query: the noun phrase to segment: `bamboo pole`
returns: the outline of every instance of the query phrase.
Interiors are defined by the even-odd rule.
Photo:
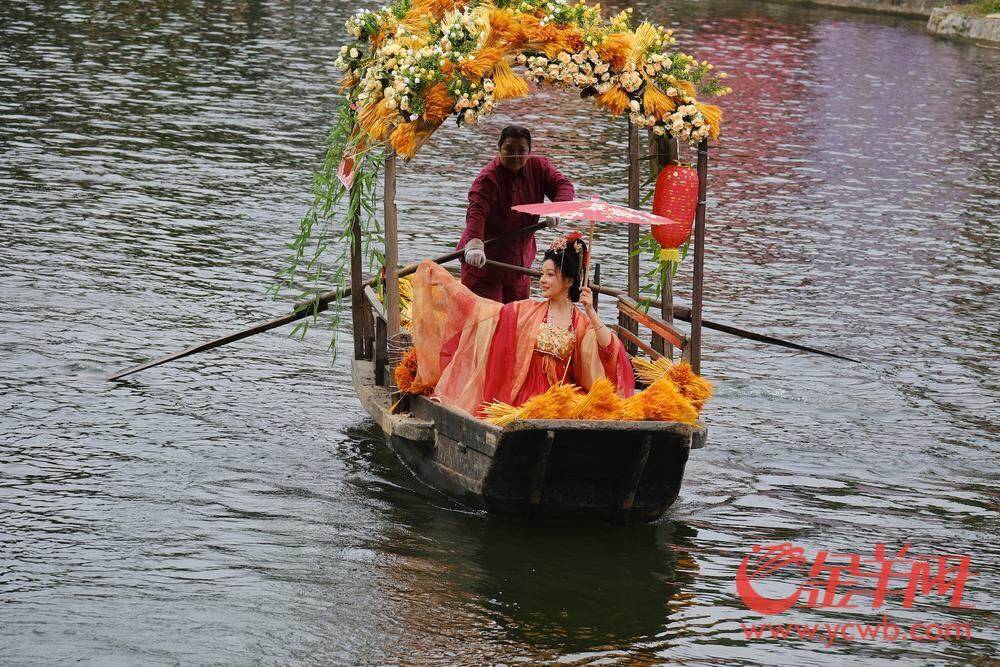
[[[635,209],[639,209],[639,193],[641,178],[641,166],[638,127],[629,119],[628,127],[628,207]],[[639,230],[637,225],[628,225],[628,271],[627,294],[632,298],[638,301],[640,271],[638,254]],[[618,323],[638,335],[638,325],[625,317]],[[629,342],[625,347],[633,355],[636,350],[635,346]]]
[[[703,139],[699,144],[697,151],[697,170],[699,181],[694,237],[695,250],[693,272],[690,344],[691,358],[690,362],[694,372],[700,375],[701,369],[702,318],[703,298],[705,242],[706,236],[706,206],[708,163],[708,139]]]
[[[639,209],[639,191],[641,179],[638,128],[629,119],[628,130],[628,156],[629,160],[628,173],[628,208]],[[636,251],[639,239],[639,225],[628,225],[628,280],[627,291],[630,297],[637,299],[639,288],[639,257]]]
[[[397,215],[395,198],[396,192],[396,151],[387,145],[384,178],[384,222],[385,244],[385,299],[387,319],[387,336],[391,338],[400,332],[399,303],[398,244]]]
[[[324,292],[312,298],[297,302],[290,313],[273,319],[257,323],[246,329],[219,337],[187,348],[181,351],[139,364],[109,376],[107,381],[114,381],[135,373],[192,355],[226,345],[266,331],[280,327],[327,310],[333,302],[348,296],[353,296],[353,289],[349,287],[342,290],[335,290]],[[537,224],[486,240],[484,244],[488,246],[495,242],[512,239],[524,234],[531,234],[545,227],[546,223]],[[436,263],[443,264],[461,258],[464,253],[464,248],[446,254],[431,260]],[[397,275],[401,277],[410,275],[417,271],[420,263],[410,263],[399,269]],[[367,287],[376,283],[376,277],[366,279],[362,286]]]
[[[363,285],[364,279],[362,274],[361,215],[360,190],[360,179],[355,178],[350,189],[350,203],[357,206],[351,222],[351,290],[352,302],[351,309],[355,359],[363,359],[366,354],[365,307],[363,291]]]
[[[861,364],[859,360],[849,357],[770,336],[707,320],[702,320],[702,325],[706,328],[726,333],[746,339],[828,357]],[[487,260],[486,265],[535,277],[540,277],[540,272],[534,269],[513,265],[492,260]],[[607,295],[617,299],[627,295],[622,290],[611,287],[601,286],[600,282],[596,280],[591,286],[595,293]],[[692,308],[674,304],[673,309],[674,318],[686,322],[692,322]],[[662,307],[661,301],[651,300],[649,306]]]

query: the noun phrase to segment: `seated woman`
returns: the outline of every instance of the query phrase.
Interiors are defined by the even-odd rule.
[[[518,406],[560,381],[577,384],[585,391],[599,378],[608,377],[623,398],[634,394],[634,376],[627,352],[594,310],[592,290],[581,287],[586,248],[578,232],[556,240],[544,255],[540,281],[543,301],[529,299],[503,304],[476,296],[440,266],[429,261],[422,262],[412,281],[413,289],[412,314],[414,347],[417,357],[417,381],[423,386],[436,386],[433,395],[446,404],[478,415],[484,402],[499,401]],[[583,312],[573,304],[579,300]]]

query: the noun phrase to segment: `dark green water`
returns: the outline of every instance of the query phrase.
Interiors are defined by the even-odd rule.
[[[987,664],[998,655],[998,307],[1000,51],[931,39],[918,21],[741,2],[639,4],[637,13],[677,25],[682,44],[733,74],[725,137],[714,153],[710,190],[706,317],[863,358],[860,367],[771,348],[708,332],[704,368],[718,390],[707,412],[711,445],[692,454],[680,500],[656,526],[622,528],[523,523],[464,512],[419,483],[396,460],[354,398],[344,360],[331,367],[323,331],[301,342],[276,331],[111,385],[101,379],[109,372],[286,310],[263,296],[297,226],[336,101],[333,62],[352,3],[0,1],[0,651],[3,664],[368,663],[480,664],[498,662],[756,664]],[[797,608],[765,621],[807,623],[969,623],[971,639],[946,641],[747,639],[740,624],[759,621],[735,593],[736,570],[753,545],[789,540],[807,549],[873,555],[877,541],[925,554],[969,554],[974,572],[958,610],[944,596],[922,595],[907,609],[897,597],[876,611],[868,594],[847,610]],[[468,131],[447,125],[400,174],[401,260],[441,254],[460,234],[465,190],[490,153],[498,129],[513,119],[536,129],[536,150],[553,158],[583,194],[625,200],[625,129],[567,95],[543,91]],[[601,239],[608,279],[623,280],[622,239]]]

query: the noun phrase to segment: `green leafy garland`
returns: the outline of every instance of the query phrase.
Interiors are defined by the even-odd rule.
[[[350,104],[342,103],[336,121],[327,138],[327,148],[322,167],[313,174],[312,202],[300,221],[298,236],[286,246],[291,251],[268,291],[276,300],[284,289],[299,289],[297,300],[310,299],[301,309],[311,310],[310,316],[300,320],[290,333],[303,337],[317,320],[320,294],[329,289],[343,291],[349,283],[350,258],[353,219],[359,214],[363,257],[367,258],[367,270],[379,276],[384,263],[384,236],[377,207],[378,199],[379,172],[385,161],[384,148],[366,149],[359,145],[355,132],[356,114]],[[337,176],[338,167],[345,154],[355,155],[356,164],[353,187],[346,188]],[[329,326],[336,333],[340,325],[342,314],[341,300],[337,299],[330,304],[331,318]],[[329,347],[335,361],[337,353],[337,338],[334,332]],[[334,252],[331,263],[323,260],[331,248]]]

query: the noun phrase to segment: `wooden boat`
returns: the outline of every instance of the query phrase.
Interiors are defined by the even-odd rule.
[[[645,522],[657,520],[678,496],[690,450],[705,445],[706,428],[671,422],[605,422],[564,420],[522,421],[504,429],[421,396],[413,397],[407,414],[390,414],[390,390],[375,383],[375,366],[373,361],[354,360],[352,367],[353,381],[363,406],[381,427],[391,448],[419,479],[471,508],[503,514],[563,518],[610,520],[616,522]]]
[[[657,521],[678,496],[690,450],[705,446],[708,431],[703,423],[547,420],[543,421],[518,421],[507,427],[497,426],[423,396],[405,397],[394,415],[392,408],[401,397],[393,392],[389,346],[400,339],[395,207],[395,157],[387,158],[385,174],[385,305],[362,280],[360,251],[360,223],[355,219],[352,264],[352,317],[354,337],[353,383],[360,401],[384,433],[388,444],[419,479],[471,508],[510,515],[637,522]],[[600,285],[598,266],[594,278],[595,291],[616,297],[620,321],[614,328],[632,355],[640,348],[655,357],[677,348],[697,373],[700,365],[701,291],[703,268],[705,179],[707,175],[707,140],[699,148],[700,195],[695,228],[695,262],[690,335],[685,335],[672,325],[673,308],[668,284],[660,316],[644,311],[634,300],[638,290],[638,256],[632,255],[628,294]],[[629,204],[638,208],[639,162],[637,129],[629,124],[630,161]],[[663,165],[676,158],[676,148],[670,142],[651,140],[651,153]],[[639,336],[640,325],[652,331],[652,342],[647,345]],[[638,241],[638,233],[630,230],[630,248]]]

